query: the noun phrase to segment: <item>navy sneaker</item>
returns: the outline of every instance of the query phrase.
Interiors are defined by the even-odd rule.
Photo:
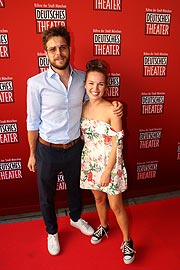
[[[133,242],[131,238],[129,241],[124,241],[121,246],[122,252],[124,253],[124,257],[123,260],[125,264],[129,264],[133,262],[135,258],[135,254],[136,252],[133,247]]]
[[[91,243],[93,244],[97,244],[101,242],[104,236],[106,236],[108,239],[108,235],[107,235],[109,230],[109,226],[108,224],[106,228],[101,225],[97,228],[97,229],[93,234],[93,235],[91,239]]]

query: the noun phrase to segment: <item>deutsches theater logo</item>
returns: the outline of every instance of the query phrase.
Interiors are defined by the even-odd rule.
[[[146,77],[166,77],[167,75],[168,56],[168,54],[166,53],[144,53],[143,60],[143,76]]]
[[[121,54],[121,31],[119,30],[115,30],[103,29],[99,30],[97,29],[93,29],[93,55],[102,56],[102,55],[107,56],[120,56]]]
[[[43,31],[48,29],[54,26],[56,27],[60,25],[62,26],[66,26],[67,15],[66,6],[62,5],[54,4],[40,4],[36,3],[34,4],[35,10],[36,28],[36,33],[42,33]]]
[[[119,97],[120,95],[120,74],[118,73],[112,73],[108,75],[108,82],[107,86],[108,86],[104,94],[104,97]]]
[[[14,158],[10,159],[0,160],[0,181],[6,180],[10,180],[17,179],[15,180],[21,179],[23,178],[22,171],[22,162],[20,158]]]
[[[93,0],[93,9],[95,10],[110,11],[120,11],[122,10],[121,1],[122,0]]]
[[[157,174],[158,165],[158,161],[146,161],[148,162],[137,163],[137,180],[141,180],[150,179],[156,178]]]
[[[62,172],[60,172],[57,176],[57,184],[56,189],[57,191],[62,190],[66,190],[67,189],[66,184],[64,178],[64,176]]]
[[[145,35],[149,35],[164,36],[169,36],[170,34],[171,16],[171,10],[159,9],[151,9],[147,8],[146,11],[147,11],[145,15]]]
[[[147,92],[149,93],[143,92],[141,96],[141,114],[145,115],[156,114],[163,114],[164,112],[165,97],[165,93],[161,92]]]
[[[0,0],[0,8],[5,8],[5,1],[4,0]]]
[[[46,71],[49,67],[49,61],[45,55],[44,53],[38,53],[37,58],[38,56],[38,68],[40,73]]]
[[[0,104],[7,103],[14,103],[14,92],[13,81],[11,77],[0,77]]]
[[[158,148],[160,147],[160,143],[162,132],[162,128],[156,129],[155,127],[154,129],[150,129],[142,130],[144,129],[139,130],[139,149],[147,149]]]
[[[9,47],[8,32],[7,30],[3,29],[1,30],[0,31],[0,58],[9,58],[10,56]]]
[[[19,142],[18,129],[17,120],[0,120],[0,144],[8,144],[17,143]]]

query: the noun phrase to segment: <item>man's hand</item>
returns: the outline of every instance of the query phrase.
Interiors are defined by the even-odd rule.
[[[113,107],[113,113],[120,117],[124,116],[123,115],[123,104],[121,102],[117,101],[113,101],[112,103]]]
[[[36,160],[34,156],[30,156],[28,161],[28,165],[27,165],[30,171],[35,172],[36,172]]]
[[[38,130],[34,130],[32,131],[28,131],[28,139],[30,150],[30,154],[28,162],[28,165],[27,165],[30,171],[35,172],[36,170],[36,155],[35,157],[37,143],[38,141]]]

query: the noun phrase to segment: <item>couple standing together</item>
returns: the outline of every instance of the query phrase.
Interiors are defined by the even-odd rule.
[[[49,69],[28,79],[27,86],[27,121],[28,139],[30,150],[30,154],[28,162],[28,167],[30,171],[37,172],[40,205],[48,236],[48,250],[51,255],[57,255],[60,251],[60,246],[58,236],[58,227],[54,201],[56,191],[57,175],[62,170],[66,182],[68,198],[68,205],[70,213],[70,224],[78,229],[86,235],[91,235],[91,244],[96,244],[100,243],[104,236],[107,236],[109,229],[109,224],[107,218],[107,213],[106,198],[108,197],[109,204],[116,217],[119,226],[122,232],[123,241],[121,246],[124,256],[124,263],[128,264],[133,262],[135,256],[133,246],[133,242],[129,235],[128,218],[122,202],[122,192],[126,190],[127,186],[127,176],[122,154],[123,142],[123,134],[121,117],[122,115],[122,105],[116,102],[113,105],[109,102],[102,98],[107,86],[107,76],[108,72],[106,64],[100,60],[91,60],[86,65],[86,73],[72,68],[70,64],[70,35],[65,27],[60,26],[58,27],[53,27],[43,32],[42,36],[42,40],[45,52],[50,64]],[[93,193],[100,222],[100,226],[95,231],[81,216],[82,209],[80,188],[87,189],[91,189]],[[82,137],[80,133],[80,126],[81,126]]]

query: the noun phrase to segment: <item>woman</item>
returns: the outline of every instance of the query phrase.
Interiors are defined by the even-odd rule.
[[[121,248],[124,254],[124,263],[127,264],[132,263],[135,257],[135,252],[133,248],[133,242],[129,235],[128,224],[128,218],[122,200],[122,192],[127,189],[127,175],[122,155],[123,141],[122,141],[124,134],[122,128],[122,121],[120,117],[112,113],[112,104],[103,98],[103,95],[107,86],[107,68],[104,62],[100,60],[90,60],[86,66],[87,70],[85,80],[85,86],[89,99],[83,106],[81,122],[81,129],[85,142],[82,154],[81,163],[81,180],[80,185],[82,189],[91,189],[94,196],[97,210],[100,221],[100,225],[94,233],[91,239],[91,244],[96,244],[100,243],[104,236],[108,234],[109,228],[107,217],[107,210],[106,199],[108,196],[109,204],[115,215],[123,236],[123,241]]]

